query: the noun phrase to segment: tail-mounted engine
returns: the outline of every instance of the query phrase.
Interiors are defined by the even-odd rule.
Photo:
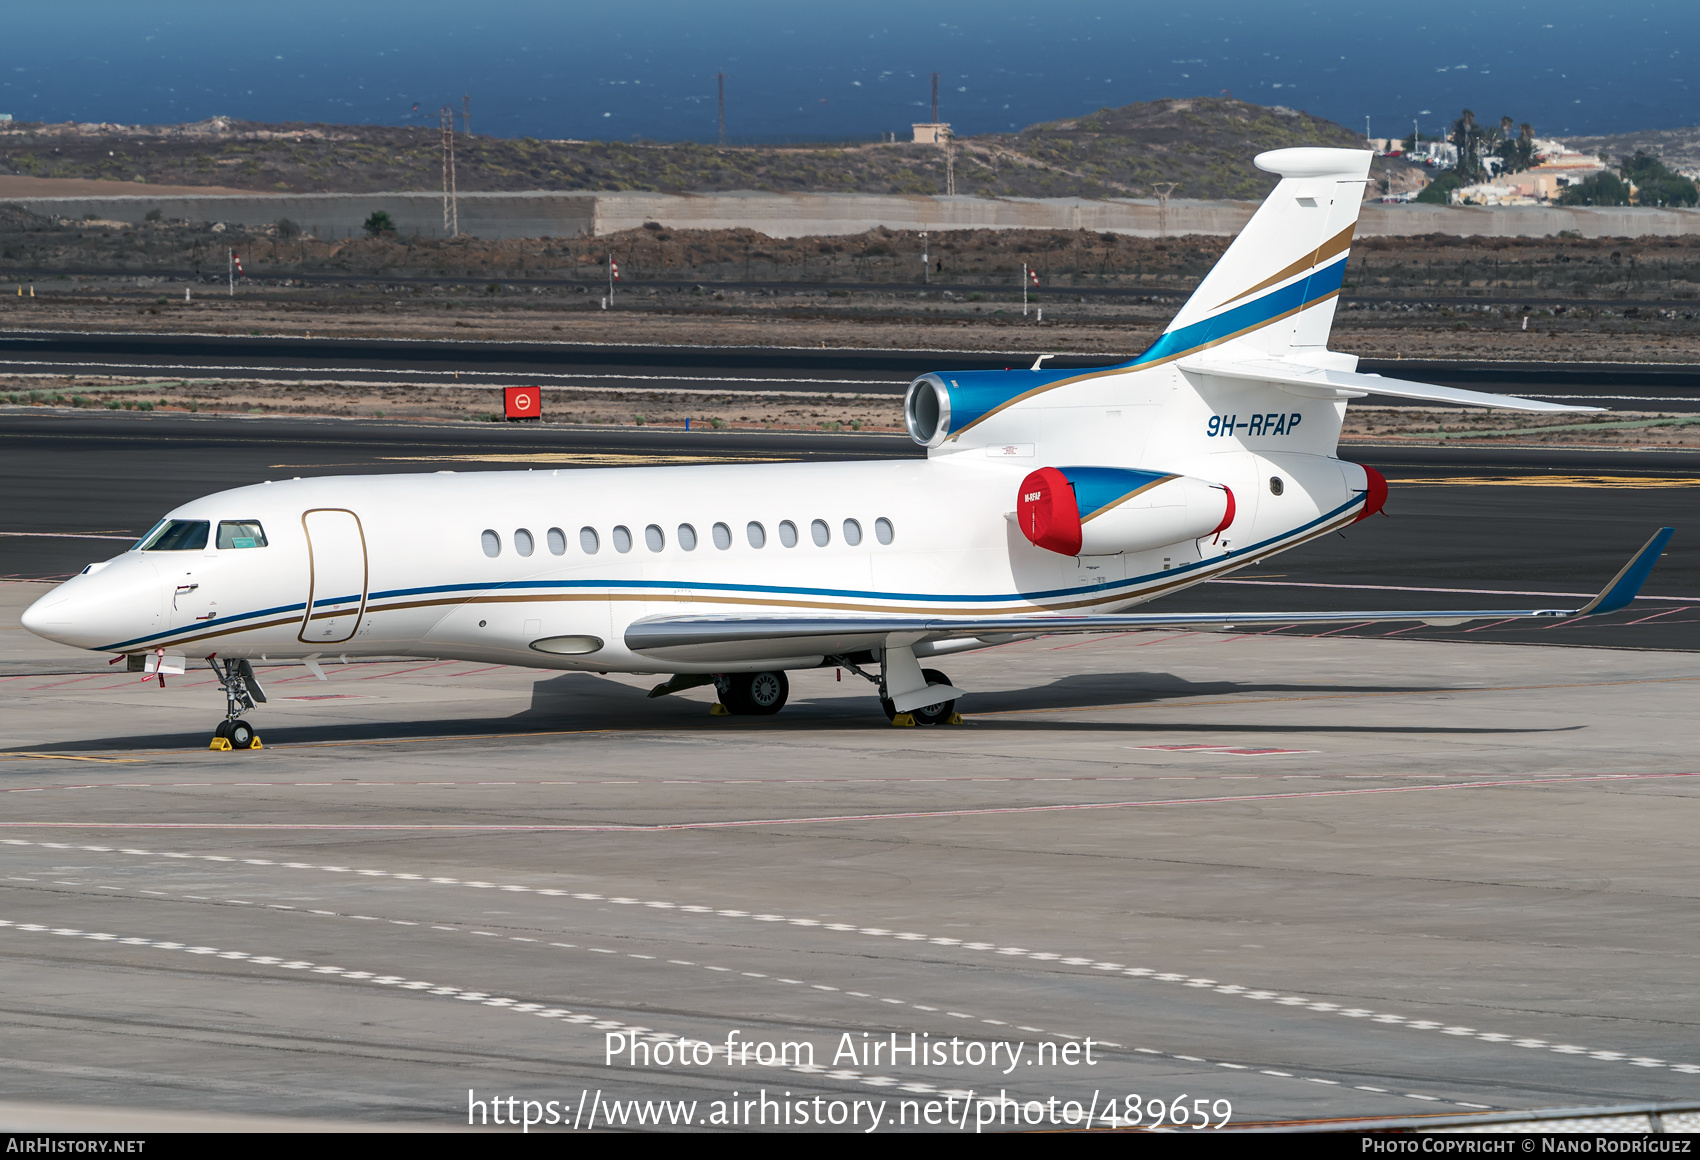
[[[1132,469],[1097,467],[1046,467],[1030,473],[1021,485],[1016,511],[1021,532],[1036,546],[1066,556],[1095,555],[1142,551],[1217,534],[1234,522],[1235,502],[1231,489],[1191,477]]]

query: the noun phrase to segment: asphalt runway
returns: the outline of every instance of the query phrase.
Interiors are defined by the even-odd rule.
[[[1678,534],[1635,605],[1611,617],[1559,625],[1483,622],[1453,629],[1378,625],[1298,632],[1530,643],[1553,641],[1618,648],[1700,650],[1700,542],[1691,519],[1700,486],[1700,457],[1693,454],[1371,446],[1343,449],[1342,457],[1374,465],[1390,478],[1389,516],[1356,524],[1345,536],[1315,541],[1224,581],[1203,585],[1150,605],[1152,611],[1572,607],[1600,588],[1658,527],[1675,526]],[[904,437],[862,435],[413,423],[158,413],[144,414],[0,407],[0,488],[9,499],[0,526],[0,578],[63,577],[117,553],[174,506],[214,491],[269,479],[308,475],[784,459],[913,457],[921,451]]]
[[[134,376],[222,377],[478,386],[533,384],[565,388],[589,386],[678,391],[706,391],[901,394],[916,375],[929,371],[1030,367],[1033,356],[982,352],[739,347],[617,346],[594,344],[301,338],[101,333],[0,332],[0,373]],[[1464,388],[1626,410],[1700,411],[1700,367],[1603,364],[1555,364],[1366,360],[1359,367],[1364,372]],[[1067,355],[1047,359],[1047,369],[1070,369],[1109,365],[1115,360]],[[1392,399],[1376,399],[1378,405],[1423,405]]]

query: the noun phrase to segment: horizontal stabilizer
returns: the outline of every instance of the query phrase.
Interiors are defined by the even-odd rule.
[[[646,653],[732,645],[773,644],[776,656],[830,655],[886,646],[888,637],[899,637],[893,644],[989,637],[988,645],[1023,636],[1183,628],[1223,630],[1342,623],[1420,622],[1448,626],[1475,620],[1537,618],[1555,621],[1618,611],[1633,601],[1673,533],[1671,527],[1659,530],[1597,596],[1582,608],[1395,611],[1156,613],[1074,616],[1035,614],[950,619],[913,616],[873,617],[671,617],[637,621],[628,627],[624,641],[633,652]]]
[[[1177,364],[1184,373],[1272,384],[1301,397],[1325,399],[1350,399],[1375,394],[1455,406],[1472,406],[1540,412],[1602,412],[1606,408],[1577,406],[1415,382],[1350,371],[1324,369],[1279,359],[1219,362],[1193,358]]]

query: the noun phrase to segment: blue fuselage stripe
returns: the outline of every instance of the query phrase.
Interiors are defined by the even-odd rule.
[[[458,593],[479,594],[530,591],[597,590],[612,595],[617,592],[687,592],[710,594],[922,602],[934,604],[985,604],[1040,601],[1090,595],[1111,599],[1149,583],[1214,568],[1225,562],[1261,551],[1332,521],[1364,502],[1362,492],[1333,509],[1288,531],[1219,557],[1097,586],[1081,586],[1029,592],[986,594],[946,594],[663,580],[526,580],[494,583],[464,583],[389,589],[369,594],[368,607],[387,600]],[[278,614],[304,611],[305,603],[270,608],[159,632],[102,647],[99,651],[120,651],[159,644],[174,636],[205,634],[208,628],[235,629],[243,622]],[[315,602],[315,608],[340,602],[359,607],[358,595],[333,602]]]

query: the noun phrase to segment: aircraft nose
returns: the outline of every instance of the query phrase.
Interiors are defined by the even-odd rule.
[[[61,643],[71,643],[66,638],[75,626],[75,602],[72,597],[61,588],[57,588],[43,596],[29,606],[21,615],[21,624],[25,629],[38,636]]]
[[[25,610],[19,621],[25,629],[47,640],[77,648],[100,650],[157,630],[161,605],[157,571],[145,562],[122,558],[82,573],[42,596]]]

